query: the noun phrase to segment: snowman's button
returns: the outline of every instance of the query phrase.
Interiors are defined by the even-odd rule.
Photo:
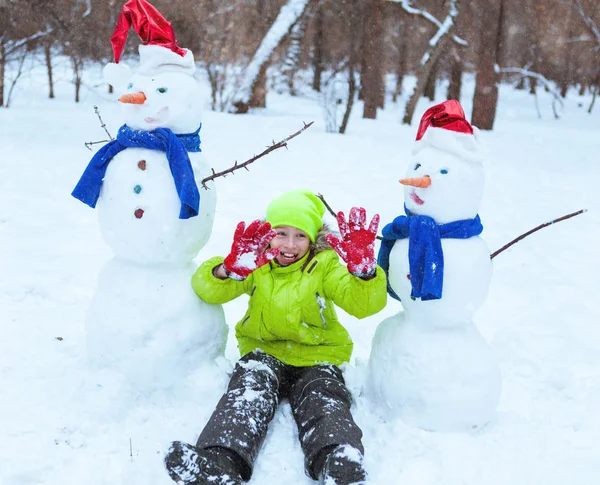
[[[143,217],[144,211],[143,209],[139,208],[135,210],[134,214],[137,219],[141,219]]]
[[[410,274],[407,274],[406,276],[409,281],[411,280],[411,278]]]
[[[140,194],[142,190],[142,188],[139,184],[137,185],[133,188],[134,193],[136,194]]]
[[[411,295],[411,300],[416,301],[416,297],[415,297]]]
[[[139,169],[143,171],[146,170],[146,165],[148,163],[144,160],[140,160],[137,165]]]

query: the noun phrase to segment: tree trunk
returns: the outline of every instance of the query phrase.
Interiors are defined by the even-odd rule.
[[[450,80],[448,88],[447,99],[452,99],[458,101],[460,101],[461,92],[462,88],[462,84],[463,64],[461,58],[455,54],[452,58],[450,69]]]
[[[313,66],[313,78],[312,89],[318,92],[321,92],[321,82],[322,74],[324,69],[323,65],[324,41],[324,11],[321,3],[317,8],[315,23],[314,45],[312,62]]]
[[[50,100],[55,98],[54,92],[53,75],[52,59],[51,52],[51,43],[47,40],[44,44],[44,51],[48,77],[49,96]]]
[[[369,0],[365,13],[366,17],[366,26],[364,34],[363,51],[363,62],[361,80],[361,85],[364,102],[363,118],[371,119],[375,119],[377,115],[377,107],[383,107],[385,94],[384,90],[383,71],[383,5],[382,0]]]
[[[259,73],[252,90],[252,95],[248,103],[248,108],[262,108],[266,107],[266,100],[267,88],[266,84],[267,80],[267,73],[268,63],[262,65],[260,69]]]
[[[310,7],[308,7],[303,15],[298,20],[291,30],[290,36],[290,40],[282,70],[282,76],[288,86],[290,95],[292,96],[296,96],[296,92],[294,82],[296,76],[299,69],[303,42],[305,38],[308,19],[310,12]]]
[[[76,56],[72,56],[72,61],[74,74],[75,80],[74,78],[75,92],[75,101],[77,104],[80,100],[81,77],[80,62],[82,62],[75,57]]]
[[[0,38],[0,107],[4,107],[4,96],[5,74],[6,56],[4,42]]]
[[[252,101],[261,97],[261,92],[255,95],[255,91],[261,86],[266,91],[266,85],[261,83],[261,73],[266,73],[266,68],[273,52],[281,43],[297,20],[304,12],[310,0],[289,0],[282,7],[272,26],[264,37],[262,41],[245,71],[238,95],[233,99],[231,109],[235,113],[241,114],[247,113]]]
[[[359,39],[356,33],[360,27],[362,16],[360,12],[362,8],[361,0],[351,0],[350,5],[350,24],[348,44],[349,46],[349,63],[348,61],[349,74],[348,97],[345,111],[342,122],[339,129],[339,134],[344,134],[347,128],[357,90],[355,75],[359,61],[358,43]]]
[[[402,90],[403,80],[407,70],[407,60],[408,46],[406,33],[406,29],[403,24],[399,37],[398,52],[398,59],[396,65],[396,85],[394,93],[392,98],[394,103],[396,102],[398,97],[402,95]]]
[[[498,99],[498,85],[500,77],[495,67],[502,52],[502,43],[504,0],[488,0],[482,6],[481,14],[480,40],[477,64],[476,84],[473,102],[473,108],[471,120],[472,124],[483,130],[491,130],[494,123]]]
[[[422,58],[417,75],[417,82],[413,92],[407,103],[404,116],[402,122],[405,124],[410,124],[412,120],[418,102],[423,92],[431,71],[445,49],[447,43],[455,28],[455,21],[459,11],[460,0],[448,0],[449,12],[444,22],[448,28],[444,27],[440,28],[434,37],[430,42],[430,46]]]
[[[439,58],[432,67],[431,71],[427,79],[424,89],[423,96],[427,98],[431,101],[434,101],[435,99],[436,80],[438,75],[439,65]]]

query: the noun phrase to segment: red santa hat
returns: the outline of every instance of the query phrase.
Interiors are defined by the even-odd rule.
[[[171,70],[192,74],[195,70],[195,62],[191,50],[179,47],[171,23],[166,20],[159,11],[146,0],[128,0],[122,7],[115,30],[111,38],[115,62],[117,64],[109,64],[105,69],[105,74],[110,83],[110,77],[123,77],[126,69],[120,68],[119,62],[125,45],[130,27],[132,26],[144,44],[139,46],[140,62],[138,72],[150,74]]]
[[[481,162],[485,157],[479,134],[479,130],[467,121],[463,110],[459,102],[455,100],[449,100],[430,108],[424,113],[419,126],[413,151],[414,156],[426,147],[431,147],[454,154],[462,160],[470,162]]]

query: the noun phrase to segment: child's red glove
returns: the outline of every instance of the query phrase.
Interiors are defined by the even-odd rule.
[[[265,251],[270,242],[276,235],[276,231],[272,230],[269,223],[261,224],[260,220],[254,220],[246,229],[244,221],[238,223],[236,228],[230,254],[224,260],[224,268],[228,277],[240,281],[245,279],[251,273],[258,268],[266,264],[273,259],[279,254],[279,249],[272,248]]]
[[[364,208],[353,207],[350,212],[348,224],[345,220],[344,212],[337,213],[337,220],[342,238],[341,240],[337,237],[331,234],[326,235],[327,241],[331,246],[347,264],[348,271],[352,274],[360,277],[371,276],[375,273],[376,267],[376,260],[374,254],[374,245],[380,218],[378,214],[374,215],[368,229],[365,228],[366,222],[366,212]]]

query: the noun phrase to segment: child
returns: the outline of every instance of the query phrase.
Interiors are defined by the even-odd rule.
[[[364,484],[362,433],[350,414],[351,396],[345,384],[339,365],[349,361],[353,347],[349,334],[337,319],[333,303],[360,319],[382,310],[386,303],[386,280],[384,272],[375,265],[374,245],[380,216],[375,215],[367,229],[365,209],[353,207],[347,223],[342,212],[337,215],[341,239],[330,233],[322,221],[326,206],[315,194],[307,191],[290,191],[273,200],[267,208],[266,222],[254,221],[246,228],[244,222],[238,223],[230,253],[226,258],[216,257],[208,260],[199,267],[192,279],[193,288],[202,299],[210,303],[223,304],[245,293],[250,295],[248,310],[235,329],[241,356],[232,375],[227,389],[194,446],[178,441],[172,443],[165,459],[165,465],[172,479],[179,483],[199,485],[238,485],[250,479],[254,463],[280,400],[288,398],[296,422],[305,459],[306,472],[310,477],[339,485]],[[340,264],[336,251],[346,263],[347,268]]]

